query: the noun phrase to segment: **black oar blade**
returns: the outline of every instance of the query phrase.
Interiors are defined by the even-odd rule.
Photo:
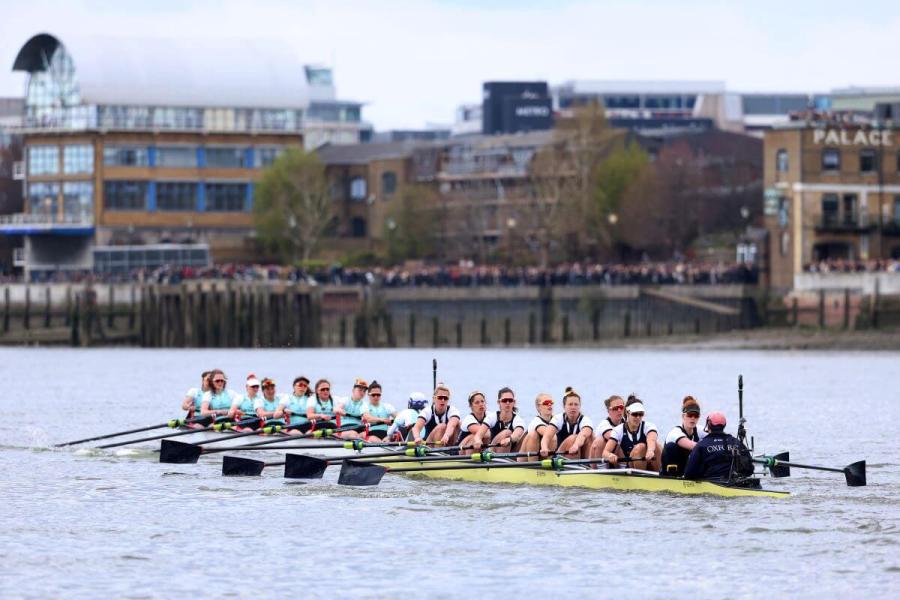
[[[290,454],[286,454],[285,461],[284,477],[294,479],[318,479],[322,477],[328,465],[327,461],[317,458],[309,456]]]
[[[197,445],[171,440],[163,439],[161,443],[159,463],[182,464],[192,464],[197,462],[202,452],[202,448]]]
[[[847,486],[856,487],[866,486],[866,461],[862,460],[851,464],[844,468],[844,473],[846,478]]]
[[[379,483],[388,469],[380,465],[360,462],[352,460],[344,460],[340,472],[338,482],[339,485],[355,486],[375,486]]]
[[[265,462],[257,460],[225,455],[223,458],[222,469],[222,476],[260,476],[265,466]]]
[[[769,468],[771,475],[776,478],[789,477],[791,474],[789,466],[781,465],[776,463],[776,465]],[[790,457],[789,452],[786,451],[775,455],[773,457],[776,461],[785,462],[790,462]]]

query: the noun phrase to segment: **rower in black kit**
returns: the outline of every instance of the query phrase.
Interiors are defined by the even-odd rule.
[[[739,484],[753,476],[753,467],[752,456],[741,441],[724,431],[726,424],[726,416],[720,412],[711,412],[706,419],[708,435],[697,443],[689,455],[684,473],[684,478],[694,480],[707,480]]]

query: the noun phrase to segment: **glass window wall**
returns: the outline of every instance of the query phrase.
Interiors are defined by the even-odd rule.
[[[246,194],[246,183],[206,183],[205,188],[206,211],[225,212],[237,212],[244,211]]]
[[[91,221],[93,217],[93,182],[65,182],[63,185],[63,214],[65,222],[78,222]]]
[[[190,211],[195,210],[197,197],[197,184],[192,182],[159,182],[157,185],[157,209],[161,211]]]
[[[80,144],[78,145],[67,145],[63,147],[63,172],[66,174],[93,174],[94,152],[93,146],[88,144]]]
[[[138,146],[106,146],[103,151],[104,159],[104,165],[109,166],[148,166],[149,162],[148,151],[146,147]]]
[[[56,146],[28,146],[28,169],[29,175],[38,175],[59,174],[59,148]]]
[[[55,220],[58,213],[60,187],[58,183],[33,183],[28,185],[28,213],[35,215],[43,215],[51,219]]]
[[[206,166],[217,168],[241,168],[245,167],[246,152],[244,148],[236,147],[206,147]]]
[[[146,209],[146,203],[148,187],[148,183],[144,181],[104,181],[104,206],[105,210],[116,211],[120,210],[129,211]]]
[[[157,151],[157,167],[194,168],[198,167],[197,160],[197,151],[196,147],[182,146],[174,146],[170,147],[159,147]]]
[[[277,147],[260,147],[255,149],[254,156],[254,166],[257,168],[267,167],[273,164],[277,158],[283,154],[285,148]]]

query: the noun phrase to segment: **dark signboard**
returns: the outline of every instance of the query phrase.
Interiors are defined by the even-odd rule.
[[[485,82],[483,86],[483,122],[482,131],[486,134],[509,133],[539,129],[546,129],[552,127],[552,113],[547,82]]]

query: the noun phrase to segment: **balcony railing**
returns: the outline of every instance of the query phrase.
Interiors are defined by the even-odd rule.
[[[815,226],[817,230],[821,231],[842,232],[860,232],[872,229],[874,225],[870,224],[867,213],[846,213],[842,214],[826,214],[822,216]]]
[[[82,213],[59,215],[18,213],[9,215],[0,215],[0,232],[9,234],[52,233],[56,230],[63,230],[76,231],[80,233],[90,233],[94,225],[93,215],[89,213]]]

